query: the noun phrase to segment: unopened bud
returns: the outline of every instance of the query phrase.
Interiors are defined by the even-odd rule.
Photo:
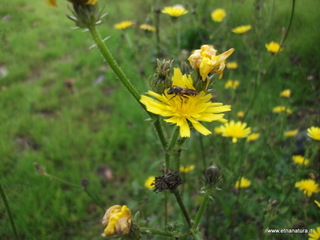
[[[161,60],[157,59],[157,67],[155,73],[149,79],[149,83],[152,90],[158,93],[163,93],[165,89],[170,88],[172,84],[171,76],[172,76],[171,72],[173,60],[165,60],[159,61]]]
[[[220,172],[219,168],[215,165],[211,165],[211,166],[204,170],[205,186],[208,187],[213,187],[218,181],[220,177]]]

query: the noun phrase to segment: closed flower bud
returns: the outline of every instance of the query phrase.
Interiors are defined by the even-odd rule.
[[[101,16],[101,12],[99,10],[98,6],[97,1],[93,0],[73,0],[75,1],[71,1],[73,6],[73,10],[72,12],[75,16],[71,16],[67,15],[68,18],[75,22],[78,27],[83,28],[88,28],[92,26],[97,25],[102,23],[101,18],[103,18],[103,16]]]
[[[149,78],[149,82],[151,89],[155,92],[159,93],[163,93],[165,89],[170,88],[172,84],[172,80],[171,79],[172,76],[171,72],[173,60],[165,60],[159,61],[161,60],[157,59],[157,68],[155,74],[154,74]]]
[[[220,177],[220,173],[219,168],[215,165],[211,165],[211,166],[204,170],[205,186],[208,187],[213,187],[218,181]]]
[[[122,206],[118,205],[114,205],[107,210],[101,222],[105,226],[104,233],[101,235],[104,236],[125,235],[129,234],[131,227],[131,212],[129,208],[125,205]]]

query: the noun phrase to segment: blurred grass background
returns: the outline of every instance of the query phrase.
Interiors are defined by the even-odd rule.
[[[161,224],[159,207],[163,197],[144,188],[143,183],[148,176],[159,175],[162,162],[160,147],[143,112],[119,83],[96,49],[89,49],[93,43],[88,33],[80,30],[69,30],[74,25],[64,16],[68,12],[65,1],[60,1],[58,10],[49,8],[44,1],[28,1],[16,0],[7,2],[0,10],[1,49],[0,54],[0,105],[0,165],[1,181],[6,191],[21,239],[43,240],[64,239],[101,239],[102,226],[100,220],[103,214],[97,203],[107,206],[126,203],[134,212],[140,210],[143,217],[156,226]],[[227,140],[214,136],[204,139],[207,161],[218,163],[226,168],[221,170],[226,177],[221,196],[217,196],[216,205],[208,207],[207,236],[214,234],[219,239],[264,239],[274,239],[263,235],[264,227],[287,226],[303,220],[307,226],[313,226],[320,212],[313,205],[302,211],[300,196],[297,192],[278,209],[271,206],[272,200],[280,200],[284,198],[294,176],[290,162],[290,154],[297,149],[296,142],[278,142],[278,123],[286,124],[287,129],[298,128],[302,130],[315,123],[319,124],[319,93],[320,33],[318,29],[320,1],[309,0],[307,5],[304,1],[297,1],[293,24],[283,51],[276,57],[253,107],[250,111],[250,125],[265,135],[264,139],[247,149],[247,174],[256,179],[257,188],[246,195],[240,195],[244,203],[235,219],[230,207],[239,199],[229,191],[234,161],[230,160],[230,147]],[[233,78],[241,79],[241,84],[234,99],[218,80],[215,89],[219,101],[233,105],[233,112],[228,115],[231,119],[236,117],[237,111],[245,109],[252,95],[252,84],[259,71],[265,69],[265,59],[269,56],[264,47],[264,43],[281,40],[282,28],[287,26],[291,9],[291,1],[234,0],[224,1],[182,1],[185,7],[195,11],[181,17],[182,33],[182,47],[190,52],[202,44],[211,43],[221,52],[233,46],[236,50],[231,59],[240,63],[240,68],[234,72],[226,70],[224,79]],[[99,28],[103,37],[111,36],[106,42],[127,75],[134,83],[142,95],[148,88],[147,79],[154,71],[156,60],[155,37],[136,28],[125,30],[134,44],[131,49],[120,31],[113,28],[115,23],[125,20],[132,20],[138,23],[154,23],[153,10],[178,3],[174,1],[100,1],[109,13],[105,21]],[[192,195],[184,196],[188,208],[193,209],[198,201],[196,195],[203,166],[200,162],[199,135],[188,142],[183,164],[196,164],[196,170],[185,177],[195,184],[185,184],[184,190]],[[168,16],[161,15],[160,29],[163,58],[178,58],[173,35],[174,28]],[[272,107],[280,105],[279,92],[288,87],[295,93],[289,101],[295,112],[289,119],[281,119],[271,113]],[[0,210],[0,239],[13,239],[5,209],[1,201]],[[221,27],[210,20],[210,12],[219,6],[228,10],[228,21]],[[46,167],[47,172],[76,186],[38,175],[34,168],[34,161]],[[243,37],[230,32],[230,28],[247,24],[253,25],[253,30]],[[310,168],[298,173],[305,177],[310,171],[319,178],[319,158]],[[88,191],[98,200],[94,202],[82,188],[81,183],[85,178],[89,181]],[[250,60],[249,51],[254,51],[255,62]],[[302,236],[289,236],[288,239],[307,239]],[[173,218],[180,218],[173,210],[175,206],[171,206]],[[241,145],[236,145],[236,151],[242,152]],[[112,178],[107,174],[110,169]]]

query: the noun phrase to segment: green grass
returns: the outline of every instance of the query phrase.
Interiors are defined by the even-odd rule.
[[[140,211],[142,220],[148,219],[150,227],[159,228],[163,223],[163,193],[154,193],[143,187],[146,177],[161,175],[163,160],[161,147],[144,112],[123,87],[103,60],[96,48],[89,50],[93,43],[88,32],[70,29],[74,24],[64,16],[68,11],[65,3],[61,1],[58,9],[48,8],[43,1],[8,1],[5,7],[0,9],[0,34],[1,38],[0,67],[8,72],[6,76],[0,76],[0,156],[0,180],[6,192],[21,239],[43,240],[64,239],[100,239],[103,228],[100,221],[104,213],[99,204],[106,208],[116,204],[127,204],[133,213]],[[319,126],[319,68],[320,56],[318,23],[320,19],[318,12],[320,5],[317,0],[309,0],[308,4],[297,1],[292,28],[284,45],[284,50],[275,58],[268,72],[260,76],[261,88],[245,120],[254,131],[261,134],[260,139],[248,145],[243,141],[235,145],[229,140],[214,134],[206,138],[195,134],[186,142],[182,157],[182,165],[194,164],[197,168],[184,176],[183,199],[193,218],[200,203],[198,192],[201,187],[201,171],[214,162],[222,169],[221,189],[208,206],[202,226],[208,239],[286,239],[307,239],[306,234],[264,235],[265,228],[290,228],[298,222],[304,222],[306,230],[318,226],[319,208],[313,203],[313,199],[320,199],[318,194],[311,198],[306,197],[293,186],[295,182],[313,176],[319,184],[319,152],[315,155],[309,167],[301,168],[292,164],[291,155],[304,152],[312,143],[306,139],[305,130],[310,126]],[[291,9],[291,1],[230,0],[222,2],[198,1],[184,2],[187,9],[195,8],[195,13],[181,17],[181,45],[189,51],[205,43],[213,44],[220,53],[232,47],[237,49],[230,59],[239,63],[239,69],[225,71],[223,79],[216,81],[214,91],[218,101],[232,105],[232,112],[226,115],[228,119],[237,119],[237,111],[246,111],[253,96],[255,82],[261,72],[266,71],[272,58],[263,45],[272,40],[280,42],[282,27],[287,27]],[[103,37],[111,36],[106,42],[122,68],[141,94],[149,89],[146,79],[153,74],[156,60],[155,38],[135,28],[126,31],[134,45],[132,49],[118,30],[113,29],[114,24],[123,20],[133,20],[137,23],[153,23],[154,14],[150,11],[172,4],[167,1],[127,1],[109,2],[100,0],[109,13],[105,21],[99,28]],[[161,47],[163,58],[175,58],[175,66],[180,65],[175,40],[175,28],[169,17],[161,14]],[[0,207],[0,239],[14,239],[2,201]],[[238,176],[241,161],[243,174],[253,182],[251,188],[241,191],[240,195],[234,194],[232,187]],[[224,7],[228,12],[228,20],[221,26],[211,21],[210,12],[217,7]],[[173,198],[170,194],[169,213],[172,219],[185,223]],[[252,24],[254,29],[242,36],[232,34],[229,29],[244,24]],[[295,111],[289,116],[272,114],[272,108],[278,105],[287,105]],[[39,175],[34,168],[35,161],[45,167],[48,173],[67,182]],[[227,79],[238,79],[241,83],[234,93],[223,87]],[[283,138],[283,130],[299,129],[301,138]],[[290,99],[279,99],[279,92],[289,87],[293,93]],[[106,180],[102,170],[107,167],[112,170],[113,180]],[[96,201],[83,190],[80,182],[84,179],[89,180],[88,191]],[[64,84],[70,80],[75,82],[70,89]],[[260,11],[256,11],[253,4],[261,4]],[[165,126],[166,133],[171,131],[172,126]],[[211,130],[220,124],[209,124]]]

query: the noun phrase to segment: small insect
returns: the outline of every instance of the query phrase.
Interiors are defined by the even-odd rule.
[[[167,94],[174,94],[174,95],[170,100],[178,95],[182,100],[181,96],[182,97],[185,98],[189,98],[186,96],[195,96],[199,94],[196,90],[185,88],[177,86],[176,87],[175,85],[171,87],[167,92]]]

